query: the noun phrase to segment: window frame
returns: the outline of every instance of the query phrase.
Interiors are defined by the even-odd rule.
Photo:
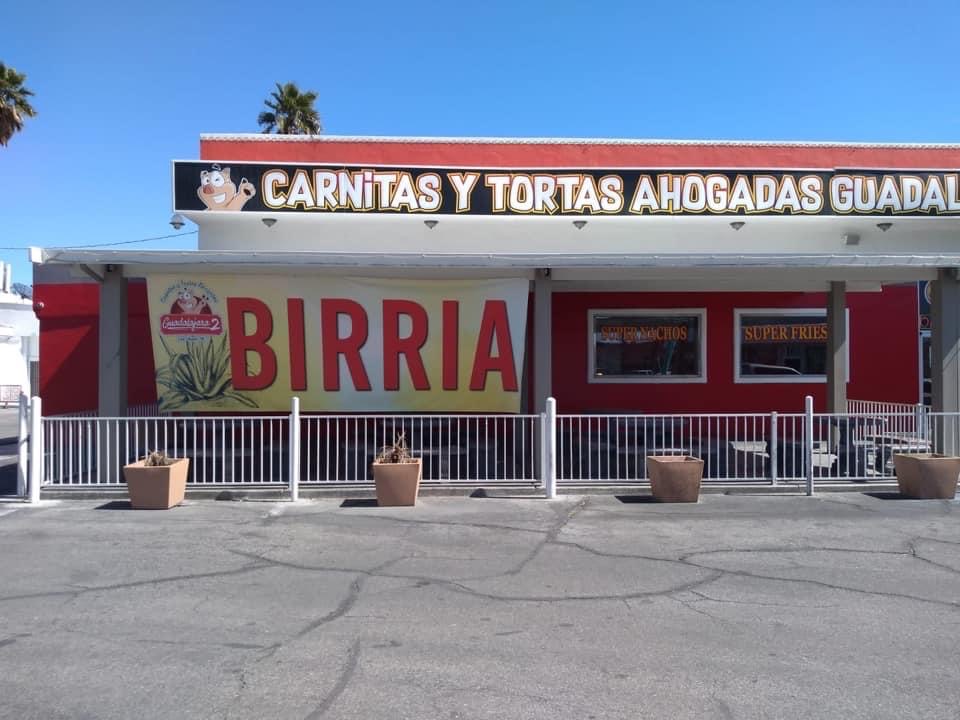
[[[590,308],[587,314],[587,355],[587,376],[588,384],[703,384],[707,382],[708,369],[707,364],[707,311],[706,307],[692,308]],[[630,315],[656,317],[697,316],[700,324],[699,353],[700,374],[679,376],[623,376],[595,377],[596,361],[595,355],[596,347],[594,340],[594,322],[597,315]]]
[[[734,350],[734,384],[825,384],[827,380],[826,375],[767,375],[745,376],[741,374],[741,341],[743,316],[762,315],[781,317],[821,316],[826,320],[827,313],[825,308],[735,308],[733,328]],[[846,361],[846,373],[845,382],[849,383],[851,371],[850,360],[850,309],[845,307],[847,331],[847,341],[845,349]]]

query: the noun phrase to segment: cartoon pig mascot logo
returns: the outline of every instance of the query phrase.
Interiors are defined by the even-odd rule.
[[[246,202],[257,194],[253,184],[242,178],[238,187],[231,179],[229,167],[221,169],[219,165],[213,164],[211,170],[201,171],[200,180],[200,185],[197,190],[198,196],[209,211],[236,211],[241,210]]]
[[[184,314],[189,315],[212,314],[210,306],[210,302],[205,293],[198,295],[194,295],[188,288],[182,288],[178,293],[176,298],[170,309],[170,314]]]

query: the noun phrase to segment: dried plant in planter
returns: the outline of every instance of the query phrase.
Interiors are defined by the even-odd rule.
[[[405,434],[401,432],[395,436],[393,443],[385,446],[377,453],[372,466],[378,505],[383,506],[410,506],[415,505],[422,473],[421,459],[412,457],[405,440]]]
[[[412,456],[405,442],[405,433],[402,432],[396,435],[392,444],[383,446],[378,453],[375,459],[375,463],[384,464],[412,463],[417,461]]]
[[[151,451],[144,458],[144,467],[163,467],[172,465],[175,461],[162,452],[158,451]]]
[[[143,458],[124,466],[123,471],[132,507],[136,509],[168,509],[181,503],[185,495],[186,482],[190,463],[189,458],[171,458],[161,451],[151,451]]]

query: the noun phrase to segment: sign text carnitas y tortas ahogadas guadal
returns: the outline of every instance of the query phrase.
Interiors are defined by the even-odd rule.
[[[897,215],[921,216],[960,215],[960,172],[939,171],[829,170],[806,171],[700,170],[514,170],[255,164],[198,161],[174,163],[175,210],[185,211],[309,212],[504,215]]]

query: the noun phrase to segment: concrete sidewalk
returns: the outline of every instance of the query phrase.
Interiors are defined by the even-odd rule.
[[[426,498],[414,509],[379,509],[361,501],[255,502],[192,501],[170,512],[136,512],[117,502],[46,502],[39,508],[0,504],[0,718],[447,718],[671,718],[957,718],[960,703],[960,513],[956,503],[849,494],[815,498],[709,495],[698,505],[662,505],[611,496],[572,497],[561,500]]]

